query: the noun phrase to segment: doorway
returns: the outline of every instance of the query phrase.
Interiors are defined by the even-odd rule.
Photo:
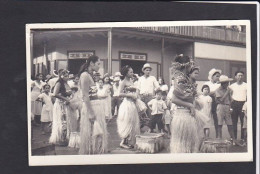
[[[74,74],[74,75],[78,74],[80,68],[85,62],[86,64],[86,59],[69,59],[68,62],[68,69],[70,72],[70,74]]]
[[[134,74],[138,74],[140,76],[143,74],[142,69],[143,65],[147,62],[145,61],[129,60],[121,60],[121,67],[120,69],[126,65],[128,65],[132,67]]]

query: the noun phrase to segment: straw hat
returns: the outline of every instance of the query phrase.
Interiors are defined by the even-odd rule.
[[[121,76],[123,75],[119,72],[116,72],[114,76],[116,77],[117,76]]]
[[[118,76],[113,79],[114,82],[119,81],[120,81],[120,76],[119,78]]]
[[[148,63],[144,64],[144,65],[142,69],[143,72],[146,68],[150,68],[152,71],[152,69],[149,63]]]
[[[46,80],[48,80],[52,78],[53,77],[49,74],[47,75],[46,76]]]
[[[209,71],[208,80],[212,80],[212,77],[216,72],[220,74],[222,73],[222,71],[218,69],[212,68],[214,69],[212,69]]]
[[[230,82],[234,80],[231,78],[227,78],[229,77],[225,75],[221,75],[219,79],[219,83],[221,83]]]
[[[69,74],[69,79],[73,79],[74,78],[74,74]]]

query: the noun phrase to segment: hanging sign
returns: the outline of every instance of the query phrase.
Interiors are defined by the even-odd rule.
[[[147,54],[135,53],[120,53],[120,59],[136,60],[141,61],[146,61],[147,57]]]
[[[82,51],[78,52],[80,51],[76,51],[74,52],[68,52],[68,59],[86,59],[90,57],[92,55],[94,55],[94,51]]]

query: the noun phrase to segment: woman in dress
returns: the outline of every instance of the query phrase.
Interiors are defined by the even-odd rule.
[[[41,80],[43,80],[43,75],[40,73],[36,75],[36,80],[32,81],[31,86],[31,109],[32,117],[34,120],[36,124],[40,124],[40,120],[42,108],[42,102],[38,101],[37,100],[38,96],[41,94],[41,90],[45,83]]]
[[[81,98],[83,102],[81,107],[80,134],[80,145],[79,154],[101,154],[107,152],[107,129],[104,112],[105,112],[102,101],[98,98],[97,93],[97,87],[94,81],[93,76],[93,71],[98,72],[100,64],[99,56],[91,55],[85,64],[83,64],[79,72],[80,81],[79,82],[79,86],[81,94]]]
[[[69,85],[68,86],[67,82],[69,79],[69,74],[67,70],[63,69],[59,70],[59,78],[54,87],[53,91],[53,95],[56,99],[53,108],[53,115],[52,132],[49,141],[51,144],[62,145],[67,145],[68,134],[67,131],[67,106],[70,102],[69,97],[71,95],[71,91]]]
[[[213,68],[213,69],[210,70],[209,73],[208,77],[209,81],[204,84],[207,85],[208,85],[210,89],[210,91],[209,95],[212,99],[212,105],[211,110],[214,123],[215,130],[216,134],[216,137],[218,137],[218,122],[216,110],[217,106],[215,99],[215,93],[216,89],[218,89],[220,87],[219,78],[222,72],[221,70]]]
[[[193,65],[193,61],[187,56],[180,55],[175,58],[175,62],[173,64],[174,70],[174,89],[173,94],[172,101],[177,107],[173,119],[171,123],[171,140],[170,147],[171,153],[194,153],[198,152],[199,148],[199,142],[200,144],[198,133],[198,129],[197,122],[195,118],[195,109],[194,100],[196,92],[196,88],[189,78],[188,75]]]
[[[41,115],[41,126],[42,134],[43,134],[47,133],[45,131],[46,126],[52,122],[53,112],[53,104],[51,98],[50,89],[50,85],[46,84],[43,87],[43,91],[38,97],[37,101],[41,101],[43,104]]]
[[[108,74],[105,74],[103,78],[103,82],[104,82],[103,88],[107,91],[108,94],[106,98],[105,99],[105,114],[106,112],[105,116],[107,120],[113,119],[112,118],[112,99],[111,97],[113,92],[113,88],[110,82],[110,78]]]
[[[132,148],[135,143],[135,136],[139,134],[140,134],[140,128],[139,117],[137,107],[135,101],[136,103],[137,98],[136,89],[131,79],[133,75],[133,69],[129,66],[127,65],[122,68],[122,82],[120,83],[119,92],[119,97],[124,97],[123,101],[120,106],[119,108],[117,122],[117,126],[119,135],[122,140],[120,144],[120,147],[125,148],[127,149]]]

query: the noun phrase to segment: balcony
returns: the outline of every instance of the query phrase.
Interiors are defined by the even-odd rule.
[[[147,32],[160,33],[173,35],[178,36],[188,37],[196,39],[211,40],[226,42],[230,42],[244,45],[246,42],[246,33],[232,30],[231,29],[217,28],[213,27],[197,26],[171,26],[167,27],[134,27],[138,30]]]

